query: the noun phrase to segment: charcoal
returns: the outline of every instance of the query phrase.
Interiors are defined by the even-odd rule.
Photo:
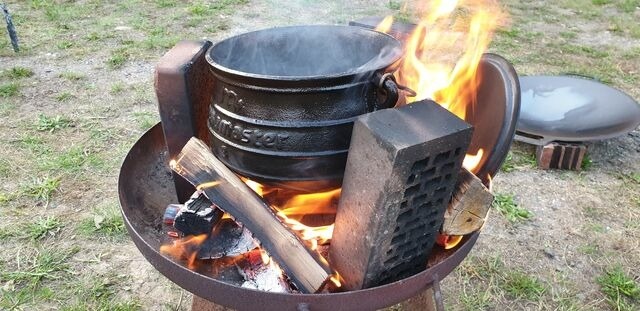
[[[201,192],[197,191],[192,196],[177,213],[174,222],[174,227],[185,235],[211,234],[214,225],[222,218],[223,212],[210,202],[210,200]]]
[[[204,243],[198,253],[198,259],[216,259],[224,257],[234,257],[243,254],[252,250],[259,246],[257,242],[253,238],[251,233],[246,229],[237,225],[233,220],[227,218],[221,220],[215,227],[213,233]]]

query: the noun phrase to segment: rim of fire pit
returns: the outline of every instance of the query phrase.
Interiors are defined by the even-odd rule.
[[[170,258],[160,254],[159,249],[163,236],[161,221],[163,211],[167,204],[178,202],[168,166],[167,152],[161,125],[159,122],[144,134],[133,146],[123,162],[118,181],[119,195],[123,218],[128,231],[136,246],[147,260],[162,274],[184,289],[200,297],[225,306],[242,310],[367,310],[388,307],[417,295],[431,287],[433,283],[442,279],[461,263],[476,242],[479,232],[466,236],[456,249],[447,251],[439,250],[435,256],[447,256],[443,260],[415,275],[386,285],[360,290],[346,292],[325,294],[296,294],[267,292],[244,288],[223,282],[211,277],[191,270]]]

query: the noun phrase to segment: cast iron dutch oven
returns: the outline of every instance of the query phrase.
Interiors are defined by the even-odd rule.
[[[361,27],[319,25],[274,28],[242,34],[219,42],[211,47],[206,56],[215,79],[208,124],[211,135],[211,147],[214,154],[237,173],[256,180],[282,186],[312,191],[339,186],[343,175],[353,123],[357,116],[380,109],[394,107],[398,98],[398,88],[390,74],[397,66],[402,54],[402,45],[391,36]]]

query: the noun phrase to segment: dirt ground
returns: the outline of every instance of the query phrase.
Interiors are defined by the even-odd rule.
[[[393,14],[414,19],[418,1],[412,1],[402,13],[403,4],[393,1],[327,1],[223,0],[211,1],[127,0],[108,2],[89,0],[8,0],[7,5],[13,15],[22,50],[14,54],[5,30],[0,31],[0,241],[5,251],[0,252],[0,310],[189,310],[191,295],[165,279],[142,256],[127,235],[120,217],[116,183],[120,164],[132,144],[159,119],[153,87],[153,71],[159,57],[181,39],[208,39],[214,41],[239,33],[272,26],[303,24],[343,24],[364,16]],[[514,222],[497,210],[493,210],[476,246],[462,265],[443,281],[445,304],[451,310],[640,310],[640,130],[627,135],[589,145],[587,168],[580,172],[538,170],[534,164],[534,147],[515,142],[502,172],[495,177],[493,188],[503,205],[529,216]],[[640,99],[640,2],[636,0],[591,0],[525,1],[500,1],[510,15],[510,23],[498,32],[490,49],[512,61],[519,74],[550,74],[573,73],[594,77]]]

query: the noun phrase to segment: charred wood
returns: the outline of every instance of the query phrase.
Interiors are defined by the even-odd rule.
[[[228,213],[237,221],[247,228],[281,267],[300,291],[306,293],[313,293],[321,290],[332,274],[327,262],[319,254],[308,249],[303,242],[278,219],[269,206],[264,203],[261,198],[210,152],[209,148],[200,139],[192,138],[185,146],[178,156],[176,161],[172,161],[172,169],[200,190],[217,206]]]
[[[185,235],[211,234],[213,227],[223,216],[223,212],[214,205],[211,202],[202,192],[196,191],[177,213],[174,222],[174,227]]]

